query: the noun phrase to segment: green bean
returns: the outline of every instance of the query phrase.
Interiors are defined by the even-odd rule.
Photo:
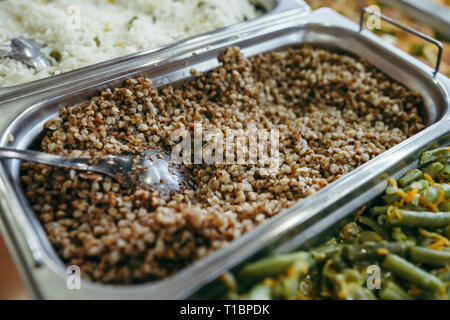
[[[442,188],[444,192],[444,195],[445,199],[449,200],[450,198],[450,184],[440,184],[440,185]]]
[[[422,171],[418,169],[415,169],[410,171],[398,181],[399,185],[403,187],[404,186],[408,185],[414,181],[419,179],[423,177],[423,175]]]
[[[398,242],[405,242],[408,238],[408,236],[399,228],[394,228],[391,235],[392,239]]]
[[[249,291],[248,298],[250,300],[269,300],[272,298],[271,295],[271,289],[270,287],[263,284],[257,284]]]
[[[362,231],[360,235],[359,240],[361,243],[374,242],[379,242],[383,241],[383,240],[382,236],[378,233],[374,231],[365,230],[367,231]],[[376,223],[372,219],[370,219],[374,222],[372,223]]]
[[[450,202],[446,201],[446,202],[441,203],[438,207],[439,210],[445,212],[449,212],[450,210]]]
[[[404,204],[403,207],[404,210],[412,211],[416,211],[423,212],[428,210],[427,208],[420,206],[418,206],[410,204]],[[441,210],[444,211],[446,210]]]
[[[430,187],[422,191],[421,193],[424,201],[425,201],[428,203],[434,203],[438,197],[440,192],[439,188],[435,187]]]
[[[391,281],[387,281],[387,282],[383,284],[383,288],[381,290],[379,294],[382,299],[385,300],[412,300],[413,298],[400,287],[393,282]]]
[[[414,182],[404,187],[403,190],[405,192],[407,192],[413,189],[413,185],[415,184],[419,184],[421,186],[419,187],[415,187],[415,188],[420,190],[428,188],[430,185],[428,181],[424,179],[420,179],[420,180]]]
[[[450,238],[450,223],[445,229],[445,234],[447,238]]]
[[[376,206],[371,209],[371,214],[376,215],[386,214],[389,208],[389,206]]]
[[[363,216],[360,216],[358,219],[359,222],[366,225],[367,226],[373,230],[378,233],[383,232],[380,225],[374,220],[371,218]]]
[[[433,162],[424,169],[424,173],[425,173],[432,177],[433,179],[437,177],[440,172],[444,167],[444,165],[439,162]]]
[[[283,273],[292,265],[298,260],[305,262],[307,267],[309,267],[314,264],[314,260],[309,252],[301,251],[287,254],[282,254],[271,257],[251,263],[247,265],[241,270],[240,275],[243,277],[260,278],[271,277]]]
[[[326,244],[324,245],[311,250],[311,254],[313,259],[317,262],[320,262],[325,260],[335,254],[339,254],[343,251],[344,246],[340,244],[330,243],[332,244]]]
[[[450,151],[449,147],[441,147],[443,148],[439,148],[425,152],[421,155],[420,164],[424,164],[440,159],[446,160],[446,159],[450,158]]]
[[[361,275],[357,270],[353,269],[346,269],[339,273],[331,272],[327,272],[326,275],[333,285],[338,298],[340,299],[353,300],[375,300],[376,298],[371,291],[366,288],[363,288],[361,285],[363,281],[363,277]]]
[[[383,201],[387,204],[392,204],[401,200],[402,199],[401,196],[400,196],[396,194],[387,194],[382,196]]]
[[[419,179],[421,180],[416,181],[422,185],[422,189],[425,189],[429,187],[430,185],[430,184],[427,180],[423,179]]]
[[[425,189],[424,192],[423,196],[424,200],[430,203],[433,203],[438,197],[440,192],[444,191],[444,197],[446,200],[450,199],[450,184],[436,184],[436,186]]]
[[[293,277],[291,278],[284,276],[276,282],[276,284],[273,289],[272,291],[273,295],[277,298],[281,298],[289,300],[292,300],[297,298],[297,292],[299,284],[298,278]]]
[[[417,285],[426,289],[439,291],[443,290],[444,286],[443,282],[435,276],[417,267],[408,261],[396,255],[392,254],[388,254],[386,258],[383,263],[383,266],[393,272],[398,276],[407,280]]]
[[[428,238],[426,237],[422,239],[418,244],[419,246],[423,247],[427,247],[431,245],[434,241],[432,238]]]
[[[344,226],[343,230],[341,231],[340,236],[347,242],[352,241],[359,236],[360,232],[362,231],[360,227],[357,223],[352,221]]]
[[[424,263],[429,265],[438,266],[443,266],[450,265],[450,251],[443,251],[422,247],[412,247],[410,250],[411,257],[414,261]]]
[[[387,220],[390,225],[396,226],[419,227],[438,228],[445,227],[450,224],[450,212],[430,212],[426,211],[422,212],[409,211],[407,210],[397,209],[399,213],[402,218],[400,219],[397,217]]]
[[[441,281],[446,282],[450,282],[450,268],[440,268],[436,269],[433,269],[431,273],[439,278]]]
[[[445,179],[450,179],[450,164],[445,164],[443,169],[440,172],[440,176]]]
[[[358,220],[361,223],[369,227],[380,235],[384,237],[385,237],[385,233],[384,231],[378,223],[374,220],[368,217],[364,216],[360,216]]]
[[[348,300],[377,300],[373,293],[368,289],[361,286],[361,285],[352,284],[349,288],[346,298]]]
[[[398,242],[400,242],[406,245],[408,247],[417,245],[416,244],[416,239],[413,237],[406,235],[403,231],[399,230],[393,230],[391,235],[394,240]]]
[[[363,260],[368,260],[380,258],[384,258],[384,254],[380,254],[380,250],[385,252],[385,249],[388,253],[403,254],[406,250],[406,245],[402,243],[393,242],[391,243],[358,244],[352,245],[346,245],[344,252],[346,256],[350,261]]]

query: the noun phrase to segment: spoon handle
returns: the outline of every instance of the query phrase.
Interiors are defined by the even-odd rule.
[[[68,158],[52,154],[39,152],[30,150],[22,150],[7,148],[0,148],[0,159],[15,159],[50,165],[58,167],[67,168],[67,167],[75,169],[84,171],[88,171],[90,168],[89,163],[88,165],[89,158]]]

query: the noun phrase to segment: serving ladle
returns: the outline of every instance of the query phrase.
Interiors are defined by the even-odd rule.
[[[49,59],[42,53],[40,49],[42,46],[34,40],[29,39],[17,38],[12,38],[9,46],[0,46],[4,49],[0,51],[0,58],[7,57],[20,61],[33,68],[38,69],[49,67],[52,65]]]
[[[21,150],[9,148],[0,148],[0,159],[16,159],[59,167],[75,169],[81,171],[88,171],[103,174],[113,178],[126,188],[133,188],[137,186],[152,191],[158,191],[163,194],[171,194],[179,192],[189,187],[186,176],[183,172],[183,167],[174,163],[166,153],[161,150],[155,149],[150,149],[140,154],[126,154],[108,155],[97,158],[88,157],[70,158],[52,154],[28,150]]]

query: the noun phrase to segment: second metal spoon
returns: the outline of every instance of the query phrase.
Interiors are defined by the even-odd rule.
[[[52,65],[49,59],[42,53],[40,49],[42,46],[33,40],[20,38],[12,38],[9,46],[1,46],[8,50],[0,50],[0,57],[8,57],[20,61],[33,68],[37,69],[49,67]]]

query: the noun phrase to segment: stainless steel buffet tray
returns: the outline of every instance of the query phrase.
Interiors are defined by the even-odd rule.
[[[424,114],[428,128],[292,207],[224,248],[193,264],[164,280],[133,286],[114,286],[97,284],[83,281],[81,290],[67,290],[65,268],[50,244],[40,223],[28,204],[19,183],[19,161],[4,161],[0,163],[0,205],[2,230],[23,277],[31,292],[38,298],[61,299],[151,299],[184,298],[231,267],[235,266],[295,226],[305,226],[324,217],[321,212],[352,195],[362,194],[364,185],[370,185],[379,174],[400,163],[419,148],[447,132],[450,115],[450,80],[440,74],[434,77],[432,69],[398,49],[385,43],[379,38],[367,31],[360,31],[358,25],[329,9],[321,9],[304,16],[293,17],[280,21],[275,17],[262,24],[244,27],[228,37],[213,39],[193,50],[181,53],[177,51],[157,53],[145,58],[133,59],[114,68],[108,67],[99,70],[95,76],[87,79],[75,74],[68,84],[57,88],[51,87],[40,92],[4,102],[1,106],[0,129],[0,146],[27,148],[33,139],[39,135],[45,122],[56,115],[61,107],[83,101],[103,88],[119,86],[126,78],[142,75],[152,79],[156,87],[189,79],[189,69],[195,68],[201,71],[210,70],[218,65],[217,57],[229,46],[236,45],[248,56],[282,47],[309,43],[348,51],[365,59],[396,80],[423,95],[425,104]]]
[[[388,5],[394,5],[404,10],[409,14],[419,21],[422,21],[427,24],[431,26],[450,39],[450,7],[445,6],[434,3],[432,0],[382,0],[380,1]]]
[[[303,0],[253,0],[252,3],[257,4],[265,8],[268,11],[262,16],[252,20],[232,25],[216,30],[211,31],[203,34],[190,37],[176,41],[143,51],[137,52],[126,56],[120,57],[57,75],[15,86],[0,87],[0,100],[12,99],[26,95],[26,94],[35,93],[45,88],[63,86],[71,82],[74,77],[88,78],[91,77],[105,67],[114,67],[124,62],[127,63],[131,60],[139,58],[150,58],[152,54],[169,50],[172,52],[175,50],[184,50],[195,47],[201,43],[205,43],[210,40],[228,36],[235,33],[244,26],[257,25],[275,17],[279,20],[294,15],[304,14],[308,13],[310,9]]]

